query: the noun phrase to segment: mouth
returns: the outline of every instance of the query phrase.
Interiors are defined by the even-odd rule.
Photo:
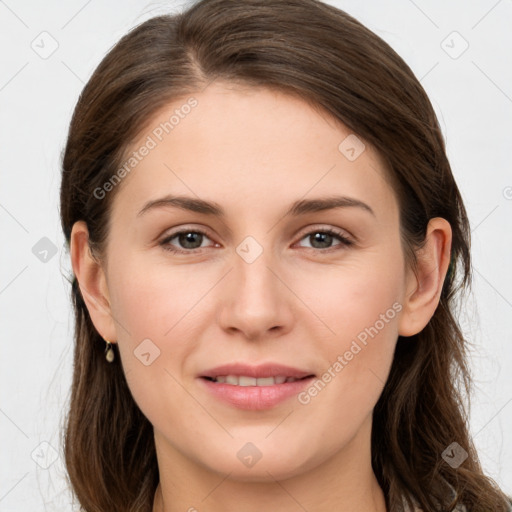
[[[275,363],[268,363],[255,366],[235,363],[219,366],[204,372],[198,376],[203,390],[223,403],[235,408],[249,410],[260,410],[271,409],[299,394],[306,386],[310,385],[316,376],[312,372]]]
[[[221,365],[203,372],[199,376],[214,382],[222,383],[239,386],[271,386],[288,382],[293,382],[316,375],[310,371],[304,370],[295,367],[287,366],[277,363],[270,362],[257,365],[251,365],[243,363],[232,363]]]
[[[265,377],[258,378],[244,375],[220,375],[215,377],[203,376],[202,378],[215,383],[226,384],[234,386],[240,386],[244,387],[251,386],[256,386],[260,387],[273,386],[277,384],[281,384],[294,382],[307,379],[314,377],[314,373],[300,378],[292,377],[288,377],[284,375]]]

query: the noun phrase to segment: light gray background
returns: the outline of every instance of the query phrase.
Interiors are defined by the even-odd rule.
[[[52,0],[43,3],[0,1],[0,174],[0,220],[3,243],[0,279],[0,298],[2,335],[0,365],[0,511],[70,511],[70,496],[66,488],[60,441],[61,424],[70,385],[73,325],[66,276],[71,271],[58,216],[60,160],[71,115],[81,89],[106,52],[128,29],[154,15],[174,10],[184,3],[167,2],[74,0],[65,3]],[[391,0],[387,2],[342,0],[331,3],[349,12],[393,46],[412,68],[434,104],[447,142],[448,155],[468,209],[473,235],[474,294],[459,314],[466,334],[474,343],[472,366],[476,386],[471,413],[471,428],[484,468],[508,493],[512,493],[512,274],[510,252],[512,245],[512,174],[510,170],[512,139],[512,0],[452,1]],[[52,38],[59,46],[51,56],[37,54],[51,49]],[[54,244],[56,254],[48,253],[40,252]]]

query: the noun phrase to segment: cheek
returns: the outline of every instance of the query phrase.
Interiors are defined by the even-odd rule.
[[[316,331],[324,334],[316,337],[318,341],[317,350],[321,351],[325,371],[298,401],[303,404],[317,405],[318,416],[327,415],[334,421],[344,421],[348,429],[346,413],[350,411],[352,424],[356,425],[371,412],[384,386],[391,364],[398,335],[398,321],[402,307],[400,301],[403,278],[402,262],[399,253],[393,259],[390,252],[387,258],[381,255],[371,264],[359,262],[342,268],[335,268],[328,272],[318,274],[316,292],[309,292],[308,302],[328,329],[320,328]]]
[[[166,265],[161,262],[153,264],[150,258],[141,256],[129,259],[119,260],[119,264],[112,271],[112,285],[115,291],[113,298],[113,309],[120,322],[124,322],[126,329],[119,329],[119,335],[130,339],[135,343],[144,338],[153,338],[157,340],[164,340],[170,337],[170,333],[186,314],[193,309],[199,298],[210,286],[209,282],[194,278],[194,271],[188,265]]]
[[[394,258],[384,256],[382,253],[373,258],[357,259],[335,266],[326,267],[309,274],[305,271],[298,271],[292,285],[297,294],[326,327],[324,339],[329,340],[328,345],[337,348],[341,348],[366,328],[373,325],[391,308],[386,326],[396,323],[395,309],[391,306],[402,297],[403,279],[403,271],[399,257],[394,259],[395,263],[387,263]]]
[[[177,392],[176,382],[172,379],[172,375],[178,376],[181,371],[181,366],[195,347],[194,340],[189,331],[184,332],[194,314],[194,306],[202,295],[207,292],[208,283],[191,283],[190,270],[186,271],[184,266],[177,268],[166,267],[161,265],[148,265],[144,258],[133,257],[129,260],[120,258],[111,273],[111,305],[117,328],[119,349],[125,374],[135,400],[144,407],[151,406],[152,401],[158,399],[154,389],[168,388],[169,393]]]

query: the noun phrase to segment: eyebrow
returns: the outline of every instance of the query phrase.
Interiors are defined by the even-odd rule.
[[[149,201],[142,208],[137,215],[139,217],[152,209],[168,207],[174,207],[193,212],[224,218],[225,214],[224,210],[218,203],[214,202],[186,196],[167,195],[161,198]],[[340,208],[356,207],[368,212],[374,216],[375,214],[371,207],[365,203],[355,198],[344,196],[329,196],[329,197],[310,199],[307,200],[303,199],[294,202],[284,216],[298,216],[310,213]]]

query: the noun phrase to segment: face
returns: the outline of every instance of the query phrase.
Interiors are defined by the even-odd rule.
[[[118,186],[113,203],[105,275],[122,363],[135,402],[154,426],[157,452],[242,480],[263,480],[269,471],[275,478],[284,478],[314,468],[338,454],[347,453],[368,434],[372,411],[387,379],[397,338],[401,306],[405,293],[405,266],[399,233],[399,209],[378,154],[344,127],[298,98],[269,90],[214,83],[202,92],[183,98],[159,112],[129,152],[138,151],[137,162]],[[338,198],[338,206],[319,210],[317,200]],[[187,197],[196,210],[187,209],[185,202],[165,201],[172,197]],[[172,129],[166,124],[174,113]],[[213,205],[199,207],[199,200]]]

